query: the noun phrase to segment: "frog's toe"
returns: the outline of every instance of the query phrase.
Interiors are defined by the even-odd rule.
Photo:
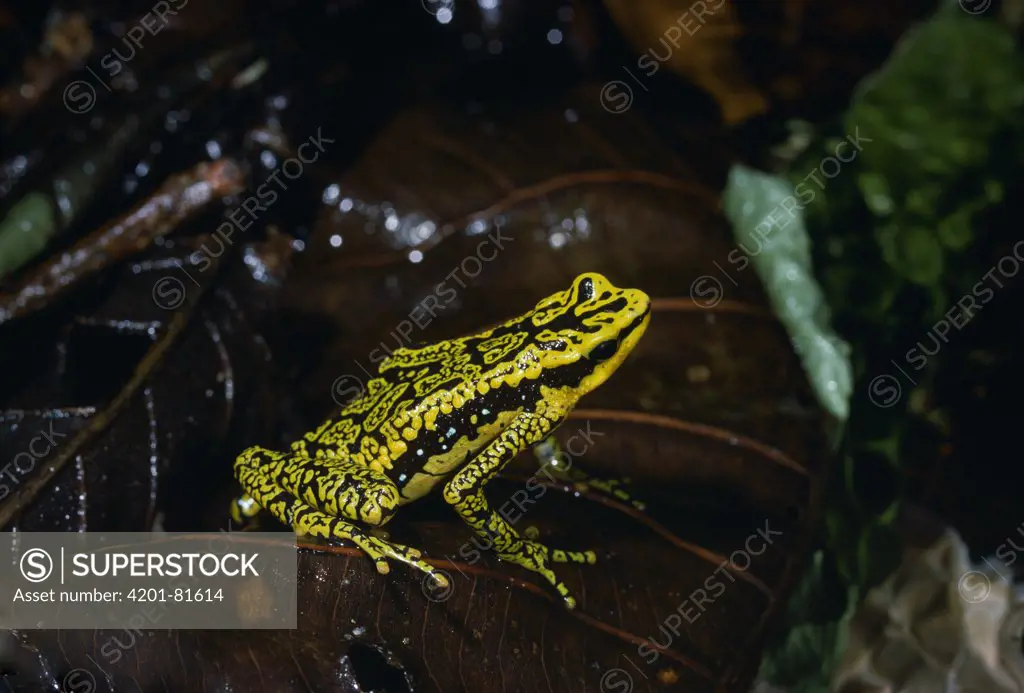
[[[390,567],[389,563],[385,560],[376,560],[375,564],[377,572],[382,575],[386,575],[390,573]]]
[[[572,609],[576,607],[576,600],[570,595],[567,587],[547,565],[548,560],[563,562],[592,563],[596,561],[596,555],[593,551],[575,552],[550,549],[542,544],[531,541],[523,541],[517,551],[497,552],[498,557],[506,561],[520,565],[545,578],[554,588],[564,601],[567,608]]]
[[[449,583],[448,579],[435,567],[422,560],[416,559],[404,559],[403,562],[412,567],[429,576],[439,588],[446,588]]]
[[[432,575],[437,575],[437,569],[421,559],[422,552],[417,549],[375,538],[372,541],[374,549],[381,555],[393,560],[401,562],[425,573]],[[379,567],[382,562],[386,564],[386,561],[378,560],[378,571],[382,572]]]
[[[422,552],[415,548],[382,540],[378,540],[380,550],[386,554],[398,560],[405,560],[410,559],[415,560],[422,557]]]
[[[575,609],[577,604],[575,598],[570,595],[568,589],[565,584],[552,575],[549,580],[555,589],[562,598],[566,608],[571,610]]]
[[[254,517],[260,513],[260,505],[248,493],[243,493],[232,500],[232,514],[242,518],[249,518]]]
[[[447,577],[442,571],[433,570],[427,574],[429,579],[433,581],[433,587],[436,589],[445,589],[449,587],[450,583]]]
[[[636,509],[642,511],[646,510],[646,505],[634,499],[626,489],[629,484],[629,480],[605,479],[594,478],[585,475],[574,484],[574,489],[579,493],[598,492],[621,502],[629,504]]]
[[[590,550],[584,551],[568,551],[557,549],[551,549],[551,558],[552,562],[567,563],[595,564],[597,560],[596,552]]]

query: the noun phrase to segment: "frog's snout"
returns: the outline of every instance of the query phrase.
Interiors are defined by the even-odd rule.
[[[622,311],[621,328],[624,336],[635,331],[643,332],[649,319],[651,308],[651,299],[644,291],[637,289],[623,289],[622,294],[626,301],[626,308]]]
[[[623,291],[627,300],[626,323],[620,334],[620,351],[623,358],[630,353],[638,341],[645,332],[650,320],[651,306],[651,299],[646,293],[638,289],[627,289]]]
[[[636,318],[645,316],[650,311],[651,303],[651,299],[644,291],[637,289],[626,289],[624,291],[628,305],[628,309],[632,317]]]

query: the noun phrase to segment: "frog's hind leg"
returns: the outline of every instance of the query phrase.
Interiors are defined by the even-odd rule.
[[[591,551],[566,551],[551,549],[537,542],[522,538],[505,518],[490,508],[483,491],[486,484],[517,454],[530,445],[542,439],[555,426],[555,421],[535,414],[526,413],[518,417],[471,462],[458,471],[447,483],[444,490],[444,499],[454,507],[466,523],[482,538],[487,540],[501,559],[518,564],[544,577],[563,598],[567,608],[574,608],[576,603],[565,585],[550,568],[549,563],[555,562],[596,563],[596,555]]]
[[[571,466],[571,456],[566,454],[558,442],[552,435],[534,446],[534,453],[543,471],[558,479],[574,485],[577,490],[594,489],[606,495],[628,504],[641,511],[646,510],[646,505],[642,502],[635,499],[625,490],[625,481],[593,477],[578,469]]]
[[[351,463],[341,461],[333,474],[319,460],[292,457],[287,454],[256,447],[245,450],[235,461],[236,474],[246,494],[278,520],[300,533],[324,539],[338,539],[353,542],[373,560],[379,573],[387,574],[390,569],[387,559],[397,560],[430,575],[439,587],[447,586],[447,581],[441,572],[421,559],[421,551],[373,536],[344,518],[333,516],[298,497],[330,489]],[[345,510],[352,507],[344,503],[346,496],[339,489],[339,498],[330,499],[322,495],[317,498],[326,500],[324,508]],[[365,496],[379,499],[388,495],[386,490],[371,486],[361,490]],[[373,516],[372,502],[358,507]],[[302,494],[294,493],[296,489],[302,489]]]

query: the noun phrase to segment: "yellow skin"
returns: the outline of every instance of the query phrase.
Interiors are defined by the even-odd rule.
[[[252,446],[235,461],[235,473],[245,493],[232,506],[232,515],[239,523],[265,509],[296,532],[322,538],[352,541],[374,560],[379,572],[388,573],[388,559],[399,560],[432,576],[443,587],[448,581],[421,558],[420,551],[370,535],[363,527],[384,526],[401,506],[421,498],[443,481],[443,497],[479,536],[489,541],[499,557],[545,576],[572,609],[576,602],[549,566],[554,562],[595,563],[595,553],[555,550],[523,537],[499,514],[490,508],[483,488],[513,458],[528,447],[543,443],[550,449],[553,433],[581,397],[607,380],[632,350],[650,322],[650,300],[641,290],[616,288],[601,274],[589,273],[578,276],[570,288],[541,300],[531,311],[481,333],[420,347],[396,349],[380,366],[379,374],[356,399],[282,453]],[[613,482],[590,480],[591,485],[628,500],[628,496]]]

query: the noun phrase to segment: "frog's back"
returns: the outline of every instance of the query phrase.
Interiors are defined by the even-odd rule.
[[[423,414],[433,400],[464,387],[472,388],[495,359],[486,349],[494,349],[493,339],[488,342],[493,330],[478,334],[419,347],[397,349],[381,363],[377,376],[370,380],[359,395],[347,403],[335,414],[292,446],[293,450],[312,457],[340,456],[387,471],[407,450],[408,435],[403,437],[397,422],[409,420],[414,411]],[[486,348],[483,352],[479,349],[482,342]]]
[[[475,387],[477,383],[512,360],[533,337],[526,315],[521,316],[490,329],[470,335],[421,346],[397,349],[381,363],[379,376],[392,387],[407,385],[405,389],[417,404],[444,392],[452,392],[460,386]]]
[[[392,460],[393,468],[385,471],[399,486],[403,504],[420,498],[478,453],[520,414],[526,401],[536,400],[535,384],[519,386],[514,401],[492,386],[516,369],[514,362],[530,335],[513,321],[499,327],[480,333],[419,348],[396,351],[382,366],[380,373],[392,383],[409,383],[406,393],[413,396],[395,407],[393,415],[383,426],[385,433],[395,431],[398,439],[395,449],[402,452]]]

